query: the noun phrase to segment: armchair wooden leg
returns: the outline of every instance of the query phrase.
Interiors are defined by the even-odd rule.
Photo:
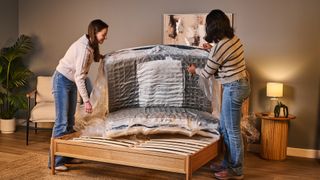
[[[37,123],[35,121],[35,134],[37,134]]]
[[[28,145],[29,131],[29,118],[27,119],[26,132],[26,145]]]
[[[27,95],[28,101],[28,112],[27,116],[26,129],[26,145],[28,145],[29,131],[30,116],[31,115],[30,111],[31,113],[31,104],[30,97],[31,96]]]

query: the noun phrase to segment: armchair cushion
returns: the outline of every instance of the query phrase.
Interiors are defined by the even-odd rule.
[[[54,98],[52,92],[52,77],[50,76],[38,76],[37,79],[37,94],[36,101],[37,103],[42,102],[54,102]]]
[[[55,120],[55,103],[53,102],[40,102],[35,105],[32,110],[31,113],[30,121],[35,122],[54,122]]]

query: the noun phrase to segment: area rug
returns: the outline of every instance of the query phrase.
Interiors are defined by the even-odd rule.
[[[42,154],[31,153],[27,153],[23,155],[22,154],[21,158],[12,162],[3,164],[0,165],[0,179],[10,180],[13,179],[33,179],[66,180],[81,180],[83,179],[88,180],[92,179],[97,180],[109,180],[140,179],[155,179],[159,180],[163,179],[183,179],[186,177],[182,174],[172,173],[161,171],[117,165],[112,164],[89,161],[84,161],[84,163],[69,166],[70,171],[64,172],[57,172],[56,175],[51,175],[50,172],[51,172],[47,167],[48,159],[48,155]],[[203,168],[196,173],[201,177],[205,176],[212,177],[212,176],[207,168]]]

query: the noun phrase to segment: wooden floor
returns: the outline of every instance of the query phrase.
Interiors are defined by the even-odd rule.
[[[320,160],[292,157],[287,157],[287,159],[283,161],[269,161],[261,159],[258,154],[247,152],[245,156],[245,166],[244,170],[245,174],[245,179],[316,179],[320,179]],[[25,129],[20,127],[14,134],[0,134],[0,164],[8,163],[20,158],[24,154],[30,152],[45,154],[47,154],[49,150],[49,140],[51,135],[51,131],[40,131],[36,135],[32,130],[30,136],[29,146],[25,146]],[[152,171],[153,179],[157,179],[159,173],[159,179],[178,179],[183,179],[184,175],[172,173],[165,173],[153,170]],[[208,167],[208,164],[194,173],[194,179],[213,179],[213,176]],[[127,172],[126,169],[132,171],[132,168],[124,166],[119,166],[119,168],[123,168],[123,173]],[[144,171],[150,174],[150,170],[139,169],[139,172]]]

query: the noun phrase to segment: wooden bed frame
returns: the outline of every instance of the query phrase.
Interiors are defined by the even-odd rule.
[[[218,149],[219,139],[206,138],[197,136],[190,138],[181,136],[161,137],[152,137],[142,140],[136,139],[132,140],[123,138],[121,139],[107,139],[96,137],[83,137],[78,133],[74,133],[57,138],[51,138],[51,175],[55,174],[55,157],[56,155],[76,158],[95,161],[124,165],[173,172],[185,174],[187,180],[192,179],[192,173],[207,163],[218,155]],[[248,100],[246,100],[243,105],[242,110],[243,115],[248,115]]]
[[[139,140],[117,139],[109,139],[86,137],[79,137],[79,133],[74,133],[58,138],[51,138],[51,174],[55,174],[54,162],[55,160],[54,156],[57,155],[76,158],[96,161],[124,165],[145,168],[180,173],[186,174],[186,179],[191,179],[192,173],[218,155],[218,139],[200,138],[186,138],[188,137],[180,138],[152,138],[143,141]]]

